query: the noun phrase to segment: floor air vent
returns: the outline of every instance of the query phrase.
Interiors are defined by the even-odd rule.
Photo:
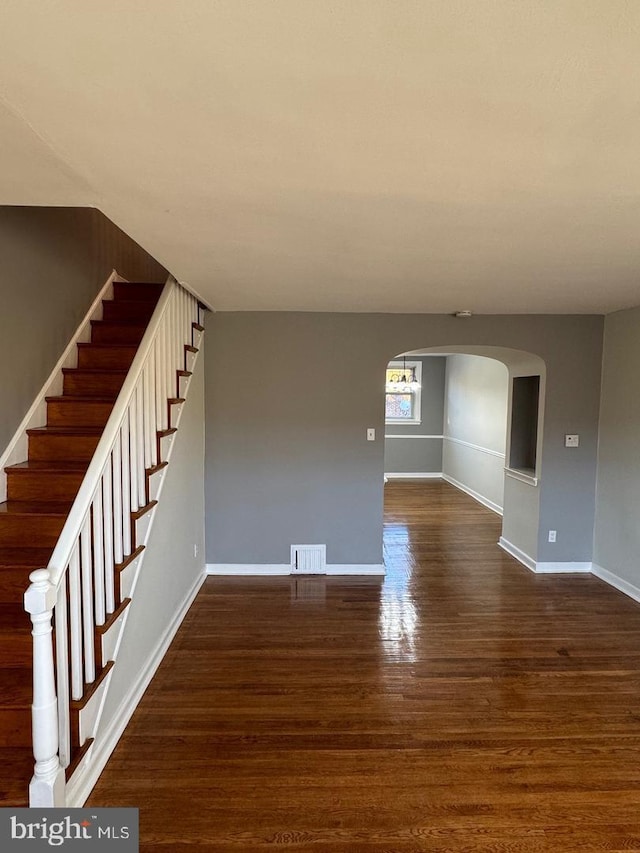
[[[291,545],[291,560],[292,572],[300,574],[326,574],[326,545]]]

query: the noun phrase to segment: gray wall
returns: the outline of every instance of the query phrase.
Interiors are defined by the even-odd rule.
[[[326,543],[328,563],[381,563],[382,547],[384,441],[366,442],[366,427],[374,427],[380,437],[384,430],[384,393],[380,378],[388,362],[398,353],[434,347],[446,353],[452,345],[499,346],[539,354],[547,368],[544,436],[539,493],[541,527],[558,529],[558,544],[546,543],[546,530],[526,529],[514,535],[516,547],[538,540],[537,560],[590,561],[592,552],[597,433],[603,318],[595,316],[479,316],[463,321],[444,315],[386,315],[259,312],[219,312],[210,319],[207,350],[206,519],[207,563],[289,563],[289,544]],[[562,446],[565,432],[581,433],[581,445],[576,454]],[[356,382],[340,381],[356,357]],[[229,381],[239,375],[247,381]]]
[[[419,360],[422,364],[421,424],[389,424],[385,426],[384,466],[385,472],[402,473],[442,473],[442,444],[444,401],[444,386],[446,358],[435,356],[419,358],[412,357],[411,360]],[[387,438],[391,435],[404,437]],[[425,436],[439,436],[434,438]]]
[[[640,368],[640,308],[610,314],[606,317],[598,469],[594,559],[595,563],[636,587],[640,587],[640,436],[640,395],[637,391]]]
[[[443,474],[496,509],[502,509],[504,500],[504,474],[509,384],[509,374],[505,365],[493,359],[472,355],[454,354],[447,358],[446,376],[443,465]]]
[[[0,317],[0,385],[3,394],[0,410],[0,453],[4,450],[63,351],[100,288],[114,268],[131,280],[164,281],[168,274],[153,258],[97,210],[86,208],[8,207],[0,207],[0,240],[2,311]]]

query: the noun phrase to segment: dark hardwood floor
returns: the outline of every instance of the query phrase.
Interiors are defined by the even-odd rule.
[[[640,606],[591,576],[535,576],[497,548],[500,519],[446,483],[388,484],[385,532],[385,580],[329,578],[208,579],[89,801],[93,806],[130,805],[141,808],[141,850],[171,853],[281,851],[313,853],[412,853],[416,851],[504,853],[640,851]]]

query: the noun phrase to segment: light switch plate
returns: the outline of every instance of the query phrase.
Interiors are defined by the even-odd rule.
[[[375,441],[375,428],[368,428],[367,431],[367,441]]]
[[[579,435],[575,434],[565,434],[565,447],[569,448],[574,447],[579,447]]]

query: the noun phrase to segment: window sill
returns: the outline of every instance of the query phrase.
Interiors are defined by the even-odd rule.
[[[402,426],[417,426],[421,425],[421,419],[404,419],[402,420],[385,420],[385,425]]]

